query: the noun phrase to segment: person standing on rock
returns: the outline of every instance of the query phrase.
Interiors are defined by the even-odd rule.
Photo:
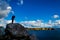
[[[12,24],[13,24],[15,16],[13,14],[12,19]]]

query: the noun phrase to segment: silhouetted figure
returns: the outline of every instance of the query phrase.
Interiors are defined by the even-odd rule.
[[[12,19],[12,24],[13,24],[15,16],[13,14]]]

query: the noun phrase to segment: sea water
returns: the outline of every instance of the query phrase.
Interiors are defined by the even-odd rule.
[[[37,38],[39,40],[60,40],[60,28],[56,28],[56,30],[29,30],[29,34],[34,34]]]

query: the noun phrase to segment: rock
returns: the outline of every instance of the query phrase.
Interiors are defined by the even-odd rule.
[[[16,23],[12,23],[14,24],[11,23],[9,24],[7,24],[5,31],[6,32],[5,36],[6,34],[6,39],[9,40],[9,39],[12,40],[10,39],[17,40],[15,39],[20,40],[31,40],[31,38],[34,38],[30,36],[27,31],[24,27],[25,26],[20,25],[22,24]]]
[[[0,26],[0,36],[4,35],[5,34],[5,30],[4,27]]]
[[[4,27],[2,26],[0,26],[0,40],[3,40],[4,39],[5,31]]]
[[[35,34],[32,34],[30,37],[31,40],[37,40],[37,36],[36,38]]]

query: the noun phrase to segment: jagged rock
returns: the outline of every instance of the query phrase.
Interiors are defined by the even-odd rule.
[[[18,39],[16,40],[32,40],[33,37],[29,35],[27,31],[24,27],[25,26],[20,25],[22,24],[14,23],[13,24],[11,23],[9,24],[7,24],[5,31],[6,32],[5,36],[6,34],[6,39],[9,40],[9,39],[12,40],[12,39],[14,40]]]

